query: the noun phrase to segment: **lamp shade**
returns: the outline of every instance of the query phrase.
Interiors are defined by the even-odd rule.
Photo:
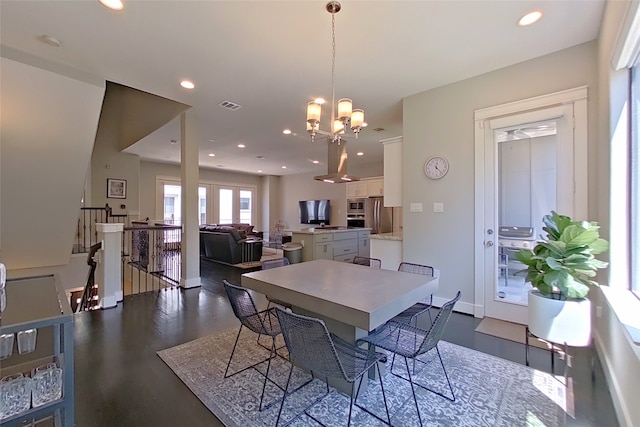
[[[361,109],[355,109],[352,111],[351,118],[351,129],[354,130],[358,129],[359,130],[362,126],[364,122],[364,111]]]
[[[344,121],[350,118],[352,113],[352,100],[347,98],[343,98],[338,101],[338,119]]]
[[[307,122],[311,124],[314,124],[319,123],[321,116],[321,105],[313,101],[312,101],[308,103],[307,110]]]

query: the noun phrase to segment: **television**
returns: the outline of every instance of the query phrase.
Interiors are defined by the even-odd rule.
[[[330,200],[317,200],[299,201],[300,224],[319,224],[330,225],[330,215],[331,217]]]

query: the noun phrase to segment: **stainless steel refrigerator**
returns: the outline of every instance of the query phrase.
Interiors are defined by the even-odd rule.
[[[383,197],[370,197],[365,200],[365,228],[371,228],[371,234],[379,234],[393,231],[393,207],[384,207]]]

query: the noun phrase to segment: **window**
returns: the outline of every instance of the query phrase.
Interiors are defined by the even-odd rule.
[[[630,140],[630,197],[630,220],[631,235],[630,242],[631,256],[630,262],[631,290],[635,292],[636,296],[640,297],[640,57],[631,69],[630,124],[631,131]]]

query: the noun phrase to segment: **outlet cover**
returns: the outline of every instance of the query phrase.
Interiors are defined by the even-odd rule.
[[[423,211],[423,207],[422,203],[410,203],[410,212],[421,212]]]
[[[442,203],[434,203],[433,206],[433,212],[438,213],[443,213],[444,211],[444,204]]]

